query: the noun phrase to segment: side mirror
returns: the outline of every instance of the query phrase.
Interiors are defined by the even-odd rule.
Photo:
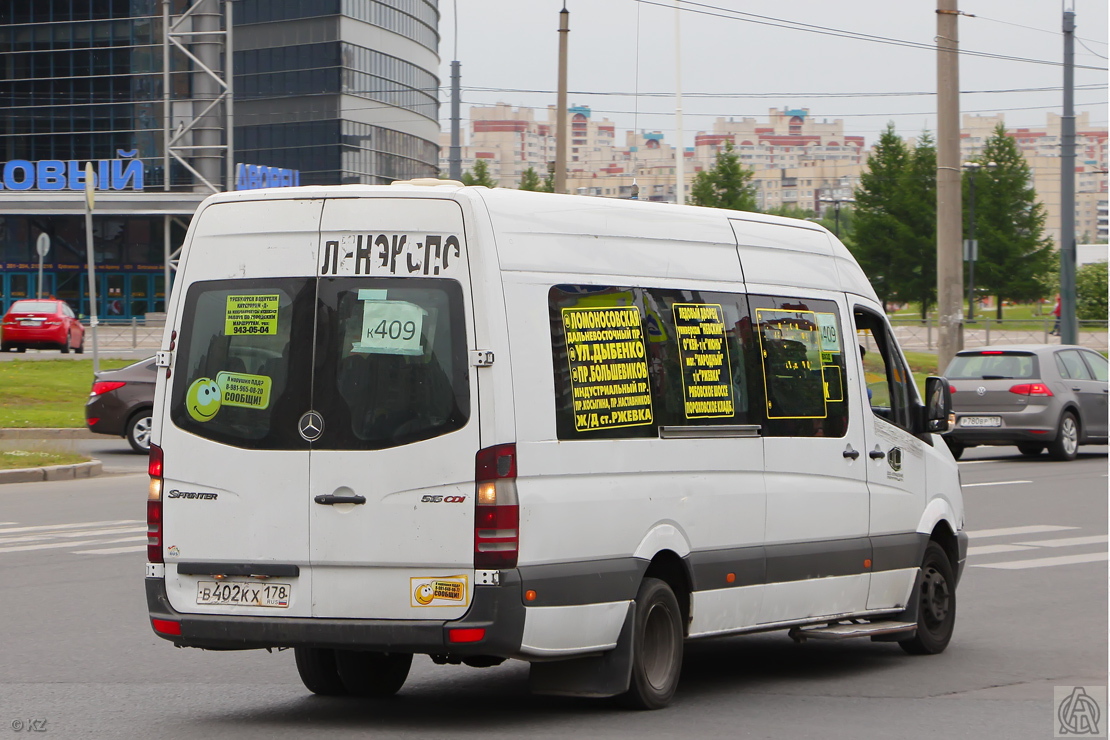
[[[949,430],[949,418],[952,411],[950,384],[946,378],[938,376],[929,376],[926,380],[925,389],[926,393],[925,424],[927,433],[941,433]]]

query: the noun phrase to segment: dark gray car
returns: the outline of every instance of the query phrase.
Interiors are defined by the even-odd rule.
[[[149,358],[117,370],[101,371],[95,378],[85,407],[86,423],[91,432],[124,436],[135,451],[144,454],[149,451],[156,373],[155,358]]]
[[[1106,444],[1108,432],[1108,362],[1101,354],[1082,347],[1069,345],[1011,345],[961,351],[952,361],[944,374],[950,382],[956,423],[944,437],[955,457],[959,458],[966,447],[980,445],[1016,445],[1024,455],[1038,456],[1047,448],[1053,459],[1074,460],[1080,444]]]

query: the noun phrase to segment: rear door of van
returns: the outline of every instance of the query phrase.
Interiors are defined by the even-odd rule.
[[[183,612],[362,618],[447,619],[465,614],[472,594],[474,456],[479,446],[475,378],[467,370],[473,323],[462,215],[458,204],[446,199],[362,198],[215,204],[202,213],[185,266],[186,288],[163,442],[165,459],[164,540],[170,603]],[[243,603],[211,596],[211,585],[227,564],[274,574],[263,582],[288,586],[286,603]],[[173,498],[174,489],[217,496]]]

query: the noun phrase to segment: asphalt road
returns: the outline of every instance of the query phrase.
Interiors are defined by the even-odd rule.
[[[1083,448],[1080,460],[1065,464],[1023,458],[1010,448],[968,450],[961,464],[972,541],[971,562],[960,586],[957,631],[948,652],[936,657],[908,657],[896,645],[858,641],[795,645],[782,633],[688,643],[681,685],[673,706],[660,712],[630,713],[609,702],[529,696],[526,691],[527,665],[515,661],[487,669],[435,665],[418,655],[407,685],[389,702],[312,697],[301,687],[290,652],[208,652],[176,649],[150,632],[143,595],[145,474],[106,475],[91,480],[0,485],[0,738],[17,726],[27,735],[33,724],[60,738],[226,738],[379,737],[428,738],[475,736],[486,738],[602,737],[839,738],[1052,738],[1054,686],[1107,684],[1107,448]],[[122,454],[126,442],[107,438],[86,442],[118,455],[109,470],[142,463],[142,457]]]

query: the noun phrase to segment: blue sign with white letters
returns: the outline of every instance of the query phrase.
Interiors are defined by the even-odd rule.
[[[292,187],[299,186],[299,170],[263,166],[239,163],[236,167],[236,190],[244,190],[275,187]]]

